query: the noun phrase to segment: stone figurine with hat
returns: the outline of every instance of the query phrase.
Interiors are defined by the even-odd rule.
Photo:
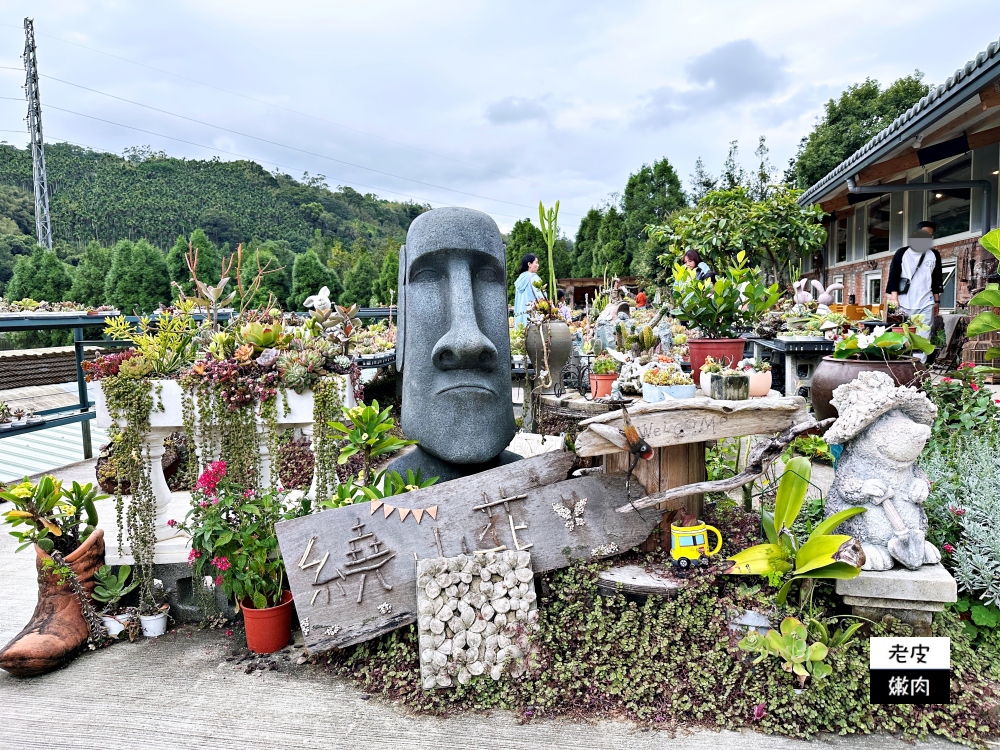
[[[898,564],[912,570],[941,561],[940,551],[926,539],[928,523],[923,504],[929,494],[930,480],[915,464],[930,435],[937,409],[922,392],[911,386],[897,386],[890,376],[882,372],[863,372],[853,381],[835,388],[831,402],[840,415],[824,436],[828,444],[842,446],[833,483],[827,498],[826,515],[830,516],[848,507],[863,506],[867,511],[850,519],[841,526],[841,532],[860,540],[865,554],[864,570],[888,571]]]

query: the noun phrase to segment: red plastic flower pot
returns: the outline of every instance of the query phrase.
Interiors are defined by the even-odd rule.
[[[261,609],[254,608],[251,601],[245,597],[240,604],[244,617],[248,649],[255,653],[262,654],[273,653],[285,647],[290,642],[293,598],[291,591],[283,591],[281,601],[277,606]]]
[[[736,339],[688,339],[692,372],[698,374],[707,356],[711,356],[718,362],[728,367],[733,367],[742,359],[746,341],[741,338]]]

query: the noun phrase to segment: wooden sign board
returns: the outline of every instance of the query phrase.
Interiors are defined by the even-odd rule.
[[[571,560],[610,556],[641,543],[660,519],[657,512],[622,514],[614,511],[625,500],[624,479],[621,475],[595,475],[565,480],[574,460],[572,454],[548,453],[450,482],[389,498],[387,502],[365,503],[334,509],[277,524],[276,531],[307,649],[312,653],[356,644],[417,621],[416,560],[505,550],[530,551],[531,567],[538,573],[567,566]]]

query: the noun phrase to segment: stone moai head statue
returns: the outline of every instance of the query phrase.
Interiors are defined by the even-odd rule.
[[[426,212],[412,222],[399,257],[399,327],[397,335],[396,365],[403,378],[401,427],[408,437],[418,441],[420,450],[450,464],[484,464],[501,455],[516,431],[511,395],[505,246],[498,227],[489,215],[472,209],[449,207]]]

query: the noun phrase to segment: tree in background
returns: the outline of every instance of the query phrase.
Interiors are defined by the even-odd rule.
[[[89,243],[84,251],[79,263],[68,298],[81,304],[93,307],[97,307],[104,304],[107,277],[112,265],[112,250],[101,246],[95,239]]]
[[[8,221],[0,221],[0,232],[7,234],[13,234],[34,235],[35,230],[34,209],[33,197],[30,193],[12,185],[0,185],[0,217]]]
[[[390,297],[394,303],[398,301],[399,245],[394,248],[390,247],[386,253],[382,263],[379,275],[374,284],[374,293],[381,304],[390,304]]]
[[[547,278],[547,247],[541,232],[529,219],[523,219],[516,222],[506,240],[506,255],[508,290],[508,299],[512,302],[514,298],[514,284],[519,274],[519,270],[522,259],[526,254],[530,253],[537,256],[541,264],[538,273],[541,278]]]
[[[912,75],[900,78],[883,90],[877,80],[869,78],[862,83],[851,86],[837,100],[831,99],[826,103],[824,116],[819,120],[811,133],[801,139],[796,156],[791,160],[784,179],[803,190],[817,182],[928,93],[930,87],[922,81],[923,75],[918,69]]]
[[[690,189],[689,194],[692,202],[696,205],[710,192],[716,189],[717,185],[717,180],[705,168],[702,158],[699,156],[696,161],[693,173],[689,177]]]
[[[60,261],[55,252],[37,246],[30,255],[18,257],[12,277],[7,286],[7,295],[9,299],[18,300],[29,297],[38,301],[60,302],[65,300],[72,285],[72,280],[65,265]]]
[[[622,199],[625,231],[626,270],[636,274],[642,261],[640,257],[641,251],[650,241],[645,228],[651,225],[662,225],[671,213],[686,206],[687,202],[678,176],[667,159],[663,158],[653,162],[652,166],[644,164],[637,172],[629,176]]]
[[[372,297],[374,286],[377,276],[377,272],[370,253],[364,252],[358,257],[357,261],[344,277],[344,291],[340,296],[340,304],[345,305],[357,304],[361,306],[368,306]]]
[[[338,299],[343,289],[337,274],[326,267],[321,261],[315,250],[311,249],[295,258],[292,275],[292,289],[288,301],[288,309],[294,311],[300,311],[304,309],[304,302],[306,298],[317,293],[324,286],[329,287],[331,299]]]
[[[111,268],[108,274],[105,289],[105,302],[128,314],[135,312],[146,314],[156,311],[160,304],[167,304],[171,298],[169,270],[163,252],[145,240],[134,241],[120,240],[113,249]]]
[[[597,244],[594,250],[594,261],[595,276],[603,276],[605,272],[610,277],[627,275],[629,268],[629,259],[626,253],[626,239],[625,218],[615,205],[610,205],[604,213],[598,233]]]
[[[788,285],[790,268],[797,261],[818,251],[826,240],[826,231],[819,222],[824,212],[817,206],[800,206],[796,200],[803,192],[784,185],[772,186],[762,200],[754,200],[748,187],[738,186],[730,190],[716,190],[706,195],[694,210],[676,213],[668,223],[650,232],[666,249],[659,257],[660,265],[667,273],[687,249],[693,249],[713,266],[723,265],[740,250],[745,251],[751,263],[762,266],[767,270],[771,280],[783,285]]]
[[[221,264],[221,256],[219,250],[200,227],[192,232],[189,239],[179,235],[166,257],[166,261],[171,281],[180,285],[185,295],[196,296],[196,292],[187,263],[186,257],[190,247],[198,251],[196,271],[199,280],[209,284],[216,284],[220,280]],[[176,297],[176,289],[172,287],[172,294]]]
[[[576,234],[574,262],[571,275],[576,278],[588,278],[596,275],[594,253],[598,238],[598,234],[603,217],[601,210],[597,208],[591,208],[581,221]]]
[[[16,261],[19,257],[31,255],[36,245],[34,238],[26,235],[18,234],[0,234],[0,296],[7,296],[6,287],[13,275]]]

